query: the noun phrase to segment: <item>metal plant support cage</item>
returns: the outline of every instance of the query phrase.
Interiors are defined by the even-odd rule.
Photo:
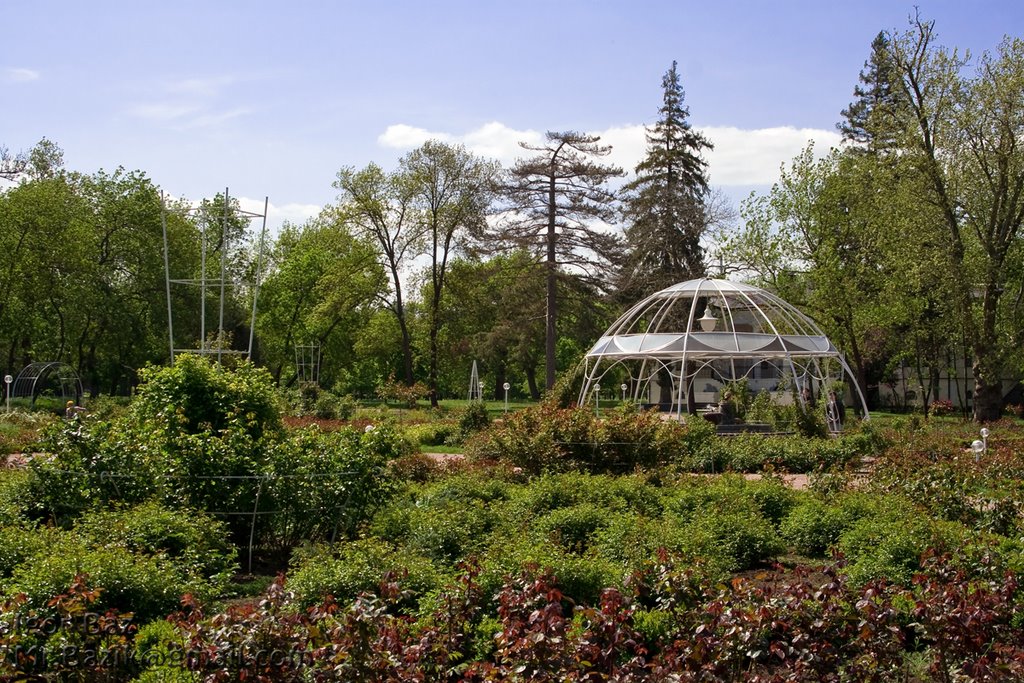
[[[246,359],[251,358],[254,342],[258,296],[262,273],[269,196],[265,198],[263,213],[259,213],[230,208],[230,191],[225,188],[223,201],[224,205],[220,228],[221,235],[219,277],[209,277],[207,273],[207,263],[210,221],[201,220],[201,255],[200,278],[175,278],[171,276],[167,224],[167,209],[162,197],[162,222],[170,359],[172,365],[177,354],[190,353],[216,357],[219,364],[225,354],[239,355]],[[252,300],[248,345],[243,350],[226,348],[227,338],[224,332],[224,313],[226,292],[228,288],[239,287],[241,283],[228,279],[227,266],[227,256],[230,246],[227,229],[229,218],[241,217],[249,221],[262,219],[256,265],[251,284]],[[179,347],[175,345],[174,318],[171,291],[171,285],[181,285],[197,287],[200,293],[199,331],[198,347]],[[219,306],[216,338],[211,341],[207,336],[207,292],[212,289],[218,293]],[[188,211],[194,215],[199,209],[193,208]]]
[[[321,357],[321,346],[318,342],[304,345],[296,345],[295,349],[296,365],[296,375],[299,382],[303,384],[319,384]]]
[[[695,413],[698,405],[715,403],[726,383],[747,379],[753,391],[768,390],[777,401],[793,400],[802,404],[835,388],[846,377],[849,394],[855,396],[864,419],[869,417],[866,401],[846,361],[813,320],[782,299],[762,289],[725,280],[706,278],[683,282],[657,292],[634,305],[612,325],[586,355],[584,381],[579,399],[580,405],[595,399],[595,388],[602,383],[625,386],[624,397],[678,416]]]

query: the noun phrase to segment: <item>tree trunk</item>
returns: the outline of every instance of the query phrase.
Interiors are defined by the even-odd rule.
[[[527,379],[531,399],[535,400],[539,400],[541,396],[538,384],[537,383],[537,379],[536,366],[531,365],[524,368]]]
[[[996,314],[999,298],[999,288],[993,283],[997,280],[993,277],[986,284],[982,302],[982,316],[981,327],[975,334],[973,371],[975,383],[974,421],[979,422],[990,422],[1000,419],[1002,411],[1002,386],[1001,375],[1002,365],[998,350],[998,344],[996,328]]]
[[[435,409],[439,407],[438,390],[438,365],[437,326],[436,322],[432,322],[429,335],[430,353],[428,384],[431,407]]]
[[[546,373],[546,390],[550,391],[554,387],[556,374],[556,350],[557,288],[556,227],[556,189],[554,173],[554,168],[552,168],[549,190],[548,205],[546,282],[546,326],[545,349]]]
[[[1000,419],[1003,405],[1002,384],[997,363],[994,368],[989,358],[976,358],[973,367],[973,372],[975,384],[974,395],[974,408],[973,417],[975,422],[991,422]]]
[[[412,347],[411,335],[408,328],[404,315],[400,319],[400,324],[402,341],[403,367],[406,385],[411,387],[414,382]]]

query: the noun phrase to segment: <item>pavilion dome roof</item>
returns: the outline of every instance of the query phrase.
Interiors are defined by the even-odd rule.
[[[702,278],[679,283],[658,291],[634,305],[612,324],[587,354],[588,358],[632,357],[669,358],[685,355],[694,358],[728,357],[737,358],[747,357],[774,358],[790,356],[838,356],[838,352],[815,322],[792,305],[766,290],[750,285],[720,279]]]

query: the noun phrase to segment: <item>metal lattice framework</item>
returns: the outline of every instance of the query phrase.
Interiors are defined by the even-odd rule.
[[[634,305],[613,324],[585,356],[585,381],[580,396],[580,404],[587,402],[603,380],[622,381],[625,395],[675,414],[694,413],[697,405],[717,402],[721,388],[729,382],[746,378],[754,391],[767,390],[780,399],[786,396],[800,402],[828,390],[845,377],[855,393],[865,420],[868,416],[866,401],[846,361],[813,320],[782,299],[762,289],[725,280],[706,278],[683,282],[659,291]]]
[[[220,241],[219,250],[220,254],[219,277],[210,277],[207,272],[207,260],[212,226],[206,216],[200,216],[201,244],[201,264],[199,278],[173,278],[170,269],[169,247],[165,204],[162,213],[162,219],[170,358],[172,365],[177,353],[191,353],[205,355],[215,355],[220,363],[222,354],[239,354],[247,359],[251,357],[254,340],[258,295],[262,275],[267,215],[269,197],[265,198],[263,214],[230,207],[230,191],[225,187],[223,202],[223,212],[218,230],[212,232]],[[252,306],[248,345],[243,351],[226,348],[226,338],[224,332],[224,315],[226,290],[242,284],[228,279],[227,264],[227,255],[229,251],[228,226],[229,221],[239,217],[248,221],[262,219],[256,267],[252,284]],[[198,348],[176,347],[171,290],[172,285],[196,286],[199,290],[199,331]],[[219,308],[216,339],[210,340],[207,335],[207,294],[211,289],[218,293]],[[196,214],[198,210],[192,209],[189,213]]]
[[[319,384],[321,356],[321,346],[318,342],[304,345],[296,345],[295,349],[296,365],[296,375],[300,383]]]
[[[36,362],[25,366],[16,377],[10,389],[10,395],[11,399],[28,398],[33,408],[38,397],[48,390],[52,390],[55,398],[59,397],[63,401],[72,401],[76,404],[80,403],[83,394],[83,390],[79,375],[70,365],[60,362]]]

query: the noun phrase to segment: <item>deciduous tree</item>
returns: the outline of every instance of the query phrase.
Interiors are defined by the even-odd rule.
[[[293,362],[296,345],[316,343],[322,350],[321,381],[331,386],[342,374],[349,374],[356,363],[352,350],[361,331],[377,308],[373,305],[387,285],[387,278],[372,244],[355,238],[335,212],[329,210],[299,226],[285,226],[275,243],[271,271],[262,288],[259,321],[261,348],[261,362],[266,364],[277,381],[290,383],[294,375],[284,369]]]
[[[892,129],[909,164],[925,180],[921,203],[938,207],[939,219],[933,245],[942,251],[955,284],[953,295],[972,351],[975,388],[974,418],[980,421],[999,419],[1002,407],[1002,380],[1012,354],[1024,345],[1024,331],[1012,321],[1019,320],[1020,302],[1004,303],[1004,296],[1021,251],[1021,231],[1024,224],[1024,54],[1024,39],[1006,37],[995,53],[982,54],[973,77],[964,75],[970,56],[937,46],[933,23],[914,16],[907,31],[891,37],[893,86],[902,103]]]
[[[441,323],[439,316],[450,260],[455,255],[464,251],[470,239],[483,233],[485,222],[498,172],[497,164],[480,159],[462,147],[430,140],[400,161],[400,172],[413,198],[414,219],[423,235],[429,263],[427,270],[428,286],[425,290],[429,356],[428,383],[432,407],[438,406],[438,335]]]
[[[371,241],[377,246],[381,265],[387,272],[391,282],[390,296],[382,298],[382,302],[390,309],[397,319],[401,333],[403,374],[407,386],[414,383],[412,341],[403,289],[403,279],[408,262],[419,253],[426,226],[415,220],[413,214],[414,190],[399,173],[386,173],[380,166],[373,163],[358,171],[346,167],[339,172],[334,185],[340,192],[340,217],[354,228],[357,234]]]

